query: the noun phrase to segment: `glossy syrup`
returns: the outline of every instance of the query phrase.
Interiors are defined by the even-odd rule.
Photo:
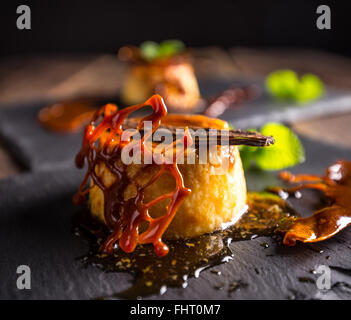
[[[78,235],[89,239],[90,251],[80,259],[86,265],[94,265],[107,272],[127,272],[134,275],[133,285],[128,289],[105,298],[124,298],[131,299],[156,294],[162,294],[170,287],[186,287],[188,279],[192,277],[198,278],[202,270],[233,260],[233,254],[230,248],[230,243],[234,241],[249,240],[258,236],[271,236],[280,233],[289,228],[295,219],[296,214],[292,208],[278,196],[268,193],[249,193],[248,198],[249,210],[243,216],[237,224],[225,230],[200,236],[189,240],[167,241],[169,252],[166,256],[158,257],[155,253],[152,245],[138,245],[132,253],[127,253],[116,246],[111,255],[100,253],[99,248],[106,237],[105,229],[101,225],[81,220]],[[237,290],[239,286],[233,286],[233,290]]]

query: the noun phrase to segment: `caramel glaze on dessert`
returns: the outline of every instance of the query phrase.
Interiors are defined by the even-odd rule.
[[[151,243],[153,244],[156,255],[163,256],[170,250],[162,240],[163,235],[172,221],[178,208],[192,190],[185,187],[182,175],[177,164],[178,154],[184,152],[193,142],[188,126],[192,128],[201,128],[228,129],[228,124],[224,121],[217,119],[213,119],[200,115],[171,115],[166,117],[167,109],[161,96],[154,95],[144,103],[118,110],[116,105],[108,104],[95,113],[91,122],[86,126],[81,150],[76,157],[76,164],[78,168],[83,168],[86,159],[88,164],[88,170],[74,198],[75,203],[80,203],[85,200],[85,196],[91,189],[86,187],[91,177],[93,183],[102,191],[103,199],[103,215],[107,226],[112,232],[103,245],[101,250],[106,253],[112,253],[114,247],[117,242],[122,250],[129,253],[134,251],[137,245]],[[135,142],[139,145],[141,154],[146,155],[152,160],[150,164],[143,164],[143,170],[152,165],[156,166],[158,171],[143,185],[135,184],[136,190],[135,195],[128,199],[124,197],[128,186],[133,182],[128,174],[128,166],[120,162],[125,146],[129,151]],[[167,146],[165,150],[159,151],[154,146],[146,143],[147,139],[160,127],[162,120],[162,126],[185,128],[182,138],[177,137]],[[167,172],[175,178],[175,190],[158,196],[146,203],[145,190]],[[236,144],[253,143],[264,146],[274,143],[273,137],[267,137],[257,134],[234,131],[229,143]],[[125,129],[130,114],[147,106],[152,106],[152,114],[142,118],[133,119],[136,131],[129,131]],[[99,164],[103,164],[117,179],[109,186],[97,172]],[[154,218],[149,213],[150,208],[165,200],[169,201],[164,215]],[[169,161],[165,154],[166,150],[172,150],[180,144],[181,148],[172,153],[173,161]],[[133,136],[135,132],[143,132],[143,136],[140,141],[134,140]],[[152,121],[152,129],[146,131],[144,127],[146,121]],[[229,155],[229,167],[234,166],[234,159]],[[205,141],[213,137],[205,135]],[[147,230],[143,230],[147,223]]]
[[[92,264],[110,272],[130,272],[136,276],[133,286],[124,291],[115,294],[111,297],[133,298],[158,293],[164,293],[167,287],[186,287],[188,277],[198,277],[200,272],[205,269],[231,260],[233,255],[229,244],[234,241],[250,240],[259,236],[277,236],[280,243],[280,235],[284,236],[283,243],[287,245],[295,245],[296,241],[311,242],[321,241],[331,237],[351,223],[351,161],[339,161],[328,167],[324,177],[309,175],[293,175],[288,172],[282,172],[280,175],[283,180],[296,183],[309,181],[310,183],[302,184],[296,187],[286,189],[278,187],[269,188],[269,192],[256,193],[248,192],[248,210],[236,224],[224,230],[199,236],[193,239],[172,241],[169,244],[171,248],[169,254],[163,257],[155,257],[150,247],[139,245],[132,254],[116,249],[111,256],[98,252],[99,244],[103,242],[106,235],[104,227],[92,220],[89,214],[83,214],[84,220],[79,220],[78,234],[90,240],[90,252],[82,258],[84,264]],[[309,217],[305,218],[298,217],[298,213],[285,201],[273,193],[287,192],[292,195],[304,188],[310,188],[321,190],[329,201],[329,204]]]
[[[261,236],[279,236],[281,231],[289,227],[295,218],[296,212],[283,200],[277,195],[270,193],[256,193],[248,192],[248,210],[237,223],[227,229],[185,240],[174,240],[169,242],[170,249],[168,255],[161,257],[155,256],[151,246],[138,245],[133,253],[127,253],[119,249],[115,249],[112,254],[101,253],[99,249],[108,233],[104,226],[97,222],[87,213],[83,211],[81,216],[77,216],[76,229],[76,235],[84,238],[90,245],[90,251],[80,259],[84,265],[93,265],[107,272],[128,272],[135,276],[132,286],[111,296],[100,298],[123,298],[132,299],[153,294],[162,294],[170,287],[176,287],[185,288],[191,276],[197,278],[203,270],[226,262],[233,259],[233,253],[230,247],[231,242],[236,241],[249,240]]]
[[[89,100],[76,100],[58,103],[44,107],[40,110],[37,116],[38,120],[43,126],[52,131],[64,133],[70,133],[78,131],[82,126],[89,122],[96,110],[94,102]]]
[[[287,245],[295,245],[296,241],[309,242],[318,242],[330,238],[351,223],[351,162],[343,160],[335,163],[327,168],[325,176],[305,175],[293,175],[288,172],[281,172],[280,177],[284,180],[293,183],[308,182],[286,190],[288,193],[292,194],[302,189],[316,189],[322,191],[330,202],[329,206],[317,211],[309,217],[303,218],[298,218],[294,224],[290,228],[285,235],[283,242]]]
[[[133,288],[117,295],[130,298],[164,291],[167,286],[186,286],[188,276],[198,276],[201,270],[230,260],[232,255],[229,245],[232,240],[246,240],[258,235],[284,235],[283,244],[294,245],[297,240],[304,242],[317,242],[331,237],[351,223],[351,161],[339,161],[327,168],[325,177],[309,175],[296,175],[286,172],[280,174],[282,179],[292,183],[309,182],[289,189],[277,188],[270,188],[270,193],[248,193],[248,210],[236,224],[224,230],[202,235],[192,239],[172,241],[169,244],[171,251],[162,240],[162,236],[175,215],[180,204],[191,191],[184,186],[183,179],[175,160],[172,164],[161,163],[159,170],[146,186],[139,187],[135,197],[126,200],[122,197],[125,186],[129,181],[124,167],[116,164],[124,145],[133,143],[132,136],[125,140],[120,139],[124,131],[123,126],[131,113],[145,106],[151,106],[153,110],[152,114],[141,119],[136,126],[137,130],[143,130],[143,123],[147,120],[152,121],[153,127],[151,131],[145,133],[141,141],[142,152],[151,152],[143,142],[158,129],[161,123],[167,126],[183,124],[195,127],[208,126],[225,129],[225,125],[215,118],[211,124],[201,122],[205,119],[198,116],[186,119],[182,116],[171,116],[166,118],[167,110],[161,97],[155,94],[145,103],[120,110],[114,105],[109,104],[96,111],[91,122],[86,127],[82,147],[76,158],[76,165],[81,169],[87,159],[88,170],[74,199],[75,203],[82,203],[90,189],[86,189],[89,178],[102,190],[106,201],[104,209],[108,230],[100,224],[88,223],[80,223],[80,230],[86,229],[94,235],[90,251],[83,259],[84,263],[96,264],[107,271],[130,271],[138,276]],[[296,212],[282,199],[271,192],[285,192],[292,194],[304,188],[322,190],[330,204],[307,218],[298,218]],[[176,182],[176,186],[173,192],[161,196],[147,203],[143,202],[145,188],[156,181],[166,170],[172,174]],[[105,185],[95,171],[95,166],[102,161],[114,175],[118,176],[118,181],[110,186]],[[154,219],[147,213],[151,206],[165,199],[170,199],[166,215]],[[192,138],[186,129],[184,136],[172,144],[183,143],[185,149],[192,144]],[[142,233],[138,234],[138,226],[144,222],[148,222],[148,228]],[[156,256],[152,252],[152,247],[143,245],[152,242]],[[118,241],[120,249],[114,249]],[[110,234],[106,241],[106,234]]]
[[[159,171],[146,185],[138,187],[135,197],[125,200],[123,191],[130,182],[124,166],[118,166],[117,161],[120,157],[123,148],[132,142],[131,137],[120,142],[120,138],[124,132],[123,127],[124,122],[130,114],[146,106],[151,106],[153,110],[152,114],[141,119],[136,130],[142,129],[144,122],[148,120],[152,121],[153,128],[141,138],[141,148],[143,153],[152,151],[145,147],[145,140],[157,130],[167,113],[167,109],[160,95],[154,95],[144,103],[117,111],[116,105],[109,104],[96,112],[91,122],[85,129],[82,147],[76,158],[76,166],[82,169],[86,158],[88,163],[88,170],[74,199],[76,203],[84,202],[84,196],[90,189],[84,189],[90,177],[97,186],[104,192],[104,209],[107,226],[113,231],[101,248],[104,252],[111,253],[117,240],[122,250],[126,252],[132,252],[138,243],[143,244],[150,243],[154,245],[155,252],[159,257],[168,254],[168,248],[162,240],[162,236],[173,218],[180,204],[191,191],[184,186],[183,178],[179,170],[175,158],[172,164],[168,164],[161,154],[156,155],[162,162]],[[148,203],[144,203],[144,190],[167,171],[172,174],[176,182],[176,186],[173,192],[160,196]],[[95,166],[102,161],[118,179],[115,183],[108,187],[103,183],[95,171]],[[157,218],[152,218],[149,214],[150,207],[166,199],[170,201],[167,207],[167,212],[164,216]],[[174,146],[178,143],[183,143],[185,149],[191,144],[192,140],[186,128],[182,141],[175,141],[170,147]],[[141,223],[149,223],[147,230],[139,235],[138,230]],[[102,146],[96,146],[98,141],[107,132],[107,136]],[[99,124],[95,123],[103,116],[102,120]],[[153,153],[153,162],[156,157]]]

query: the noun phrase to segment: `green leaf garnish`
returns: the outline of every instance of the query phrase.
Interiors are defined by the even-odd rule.
[[[264,170],[281,170],[281,169],[297,165],[305,160],[305,154],[304,149],[298,137],[287,127],[278,123],[267,123],[261,130],[262,135],[270,135],[274,137],[275,141],[273,145],[263,148],[259,148],[255,154],[255,160],[258,167]]]
[[[142,43],[139,48],[140,48],[140,54],[145,60],[150,61],[157,59],[168,58],[180,53],[186,48],[183,42],[179,40],[165,40],[159,44],[155,42],[151,41],[147,41]]]
[[[305,151],[298,137],[287,127],[279,123],[268,123],[260,129],[263,135],[273,136],[276,143],[270,146],[261,148],[244,146],[240,148],[240,156],[241,154],[244,169],[246,169],[254,162],[259,169],[266,170],[279,170],[297,165],[305,160]]]
[[[255,153],[257,149],[257,147],[256,147],[241,145],[239,148],[241,158],[243,167],[244,170],[248,169],[252,163],[254,159]],[[256,129],[250,128],[251,129],[247,129],[247,131],[257,131]]]
[[[185,49],[185,47],[184,43],[178,40],[166,40],[162,42],[161,42],[159,46],[159,57],[169,57],[179,53]]]
[[[302,103],[310,101],[322,95],[324,91],[324,87],[323,84],[320,79],[316,76],[312,74],[306,74],[301,77],[300,85],[300,89],[297,93],[296,98],[297,101]]]
[[[159,44],[155,42],[151,41],[144,41],[140,46],[140,52],[142,57],[146,60],[152,60],[157,58],[158,56]]]
[[[265,84],[268,91],[272,96],[279,100],[290,101],[294,101],[298,103],[305,103],[314,100],[321,96],[324,92],[324,87],[322,81],[316,76],[312,74],[305,74],[299,79],[297,75],[294,71],[290,70],[278,70],[271,73],[266,77]]]
[[[240,149],[240,154],[242,162],[243,169],[246,170],[250,167],[254,159],[255,154],[257,147],[244,146],[240,146],[239,151]]]

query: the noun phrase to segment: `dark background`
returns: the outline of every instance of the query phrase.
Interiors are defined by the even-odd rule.
[[[350,27],[351,6],[349,1],[276,0],[254,1],[249,0],[233,1],[216,0],[212,1],[155,1],[117,0],[93,1],[73,0],[29,1],[1,0],[0,8],[1,55],[33,53],[72,52],[116,52],[119,47],[125,44],[138,44],[146,39],[158,41],[171,38],[182,39],[188,46],[198,46],[219,45],[225,47],[239,46],[262,47],[282,46],[310,48],[318,48],[351,56]],[[21,4],[29,5],[32,12],[32,30],[17,30],[16,25],[16,7]],[[316,7],[322,4],[330,5],[332,30],[318,30],[316,26]]]

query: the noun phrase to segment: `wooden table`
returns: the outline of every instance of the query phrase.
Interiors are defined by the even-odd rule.
[[[103,55],[79,55],[9,57],[2,59],[0,63],[0,105],[14,105],[19,102],[46,98],[59,99],[69,98],[82,95],[115,95],[120,89],[125,66],[118,61],[116,55],[107,54]],[[291,68],[301,73],[310,72],[318,75],[327,85],[351,89],[351,59],[336,55],[318,51],[290,49],[271,49],[267,50],[259,49],[235,48],[228,50],[224,50],[217,47],[207,47],[209,48],[193,49],[195,69],[198,77],[203,78],[214,76],[228,78],[238,75],[265,75],[274,69],[283,68]],[[333,117],[324,118],[295,123],[293,125],[294,130],[315,139],[320,139],[322,135],[324,140],[351,149],[351,114],[346,114]],[[21,170],[7,152],[5,147],[0,145],[0,179],[21,172]]]

